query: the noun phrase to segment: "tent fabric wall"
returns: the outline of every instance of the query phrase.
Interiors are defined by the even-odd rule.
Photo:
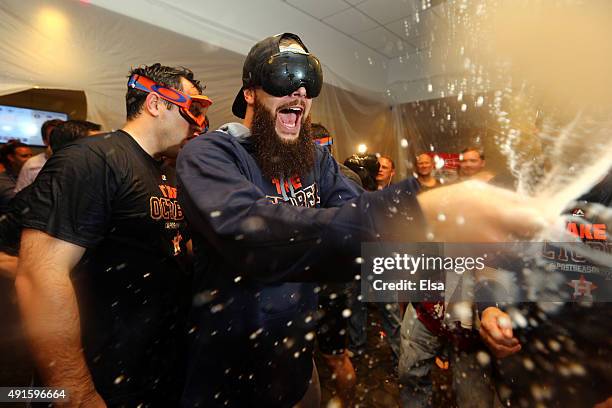
[[[23,2],[11,0],[0,3],[0,34],[4,40],[0,43],[0,95],[35,87],[41,88],[82,90],[86,94],[89,119],[102,124],[107,129],[120,127],[125,119],[124,98],[128,73],[131,67],[158,62],[169,65],[190,67],[208,87],[207,92],[216,101],[209,113],[219,122],[231,119],[230,101],[240,84],[242,56],[201,42],[80,2],[55,0]]]
[[[313,102],[312,115],[313,122],[318,122],[327,127],[334,137],[334,154],[338,161],[342,161],[357,151],[357,146],[362,143],[368,145],[368,152],[385,154],[396,157],[395,130],[392,123],[390,107],[377,101],[356,95],[348,91],[329,85],[325,85],[319,97]]]
[[[36,87],[52,89],[81,90],[86,94],[88,119],[103,125],[105,130],[121,127],[125,117],[124,98],[128,73],[131,67],[159,62],[165,65],[189,67],[206,86],[206,93],[215,101],[209,111],[211,126],[215,128],[227,122],[239,120],[231,114],[231,105],[240,85],[244,56],[154,26],[83,2],[63,0],[33,0],[29,1],[7,0],[0,3],[0,35],[3,40],[0,44],[0,95],[16,92]],[[345,86],[343,79],[324,66],[325,83],[322,93],[313,103],[312,120],[326,125],[334,133],[338,160],[343,160],[355,151],[358,144],[365,143],[371,152],[378,152],[398,158],[400,152],[398,141],[401,137],[398,126],[399,122],[393,115],[392,109],[380,96],[366,93],[359,95],[344,89],[359,89],[358,85]]]

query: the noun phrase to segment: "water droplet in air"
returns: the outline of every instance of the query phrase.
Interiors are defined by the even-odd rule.
[[[497,320],[498,320],[498,324],[500,328],[504,329],[505,328],[512,328],[512,323],[510,319],[508,317],[504,316],[500,316]]]
[[[220,312],[224,309],[224,305],[222,304],[216,304],[218,305],[213,305],[210,309],[211,313],[215,314],[216,313]]]
[[[552,351],[559,352],[561,349],[561,345],[558,341],[554,340],[550,340],[548,343],[549,347]]]
[[[248,337],[252,340],[254,340],[263,332],[263,328],[259,328]]]
[[[487,366],[490,362],[491,359],[489,354],[483,351],[479,351],[476,356],[478,362],[482,367]]]

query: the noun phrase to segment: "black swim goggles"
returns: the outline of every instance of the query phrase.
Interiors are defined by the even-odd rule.
[[[307,98],[314,98],[319,95],[323,84],[323,79],[321,65],[318,59],[313,55],[306,53],[291,51],[285,51],[273,55],[267,60],[262,69],[261,74],[261,85],[264,91],[269,94],[278,97],[290,95],[301,87],[305,87]]]

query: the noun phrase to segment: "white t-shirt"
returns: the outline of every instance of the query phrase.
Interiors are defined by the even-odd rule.
[[[32,183],[46,162],[47,160],[45,152],[36,155],[27,160],[20,171],[16,183],[15,190],[15,194]]]

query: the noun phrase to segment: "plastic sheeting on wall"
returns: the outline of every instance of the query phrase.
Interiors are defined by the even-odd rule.
[[[128,73],[131,67],[158,62],[173,66],[189,67],[207,87],[205,92],[215,101],[209,112],[212,128],[237,119],[230,113],[233,99],[241,84],[241,74],[244,56],[118,14],[81,2],[64,0],[28,1],[9,0],[0,3],[0,37],[0,96],[36,87],[54,89],[83,90],[87,97],[88,119],[102,124],[106,130],[121,127],[125,117],[124,98]],[[371,152],[379,152],[397,158],[407,155],[397,142],[405,136],[402,120],[379,95],[358,95],[342,88],[342,79],[324,67],[325,85],[322,93],[313,103],[312,122],[321,122],[334,134],[336,155],[340,161],[355,152],[357,145],[364,142]],[[359,89],[354,84],[345,88]],[[404,160],[399,161],[400,170]]]

